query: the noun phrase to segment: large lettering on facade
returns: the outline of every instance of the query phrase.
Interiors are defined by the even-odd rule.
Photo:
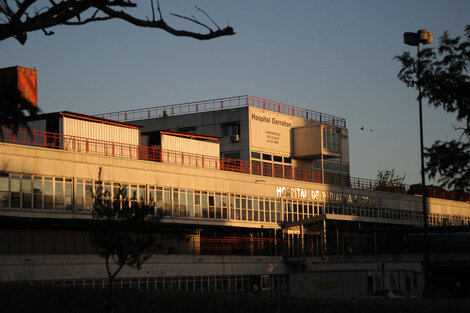
[[[329,191],[312,190],[300,188],[287,187],[281,186],[276,186],[276,195],[279,197],[283,197],[316,201],[342,203],[374,207],[380,207],[382,203],[380,197],[375,197],[371,196]]]

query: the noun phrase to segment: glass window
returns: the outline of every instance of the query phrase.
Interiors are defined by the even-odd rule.
[[[230,196],[230,219],[235,219],[235,201],[234,196],[232,193]]]
[[[88,180],[85,183],[85,210],[88,211],[92,211],[93,207],[93,195],[94,197],[93,190],[93,182]]]
[[[52,177],[45,177],[44,182],[44,205],[46,210],[52,210],[53,208],[53,181]]]
[[[215,209],[216,213],[215,218],[220,219],[222,218],[222,210],[221,201],[221,197],[220,193],[216,193],[215,200]]]
[[[264,222],[264,198],[260,197],[259,200],[259,220],[260,222]]]
[[[252,221],[253,219],[253,210],[252,201],[252,197],[248,196],[250,197],[247,197],[247,206],[248,212],[247,210],[248,214],[248,221]]]
[[[56,178],[55,181],[55,209],[58,210],[64,210],[64,192],[63,179],[61,178]]]
[[[173,190],[173,217],[179,217],[179,196],[178,189],[176,188],[174,189]]]
[[[10,191],[11,199],[10,206],[13,208],[20,208],[20,176],[18,175],[13,175],[13,173],[10,177]]]
[[[223,219],[227,219],[228,218],[227,213],[228,215],[227,208],[227,194],[222,194],[222,217]]]
[[[65,210],[72,211],[73,207],[72,206],[72,179],[70,178],[66,178],[64,181],[64,193],[65,197],[64,198],[64,202]]]
[[[215,218],[215,204],[214,193],[210,192],[209,194],[208,192],[209,212],[209,218]]]
[[[283,162],[283,157],[274,155],[273,157],[273,161],[276,162]]]
[[[170,188],[163,188],[163,192],[164,208],[164,213],[163,211],[164,216],[170,216],[171,214],[171,205],[170,192]]]
[[[151,215],[154,215],[156,212],[156,198],[155,187],[153,186],[148,186],[148,201],[147,205]],[[160,215],[162,214],[161,209],[159,213],[158,211],[158,215]]]
[[[201,210],[201,198],[200,191],[195,191],[194,194],[194,201],[195,213],[195,217],[198,218],[202,217]]]
[[[34,176],[33,181],[33,208],[36,209],[42,209],[43,207],[43,196],[42,192],[43,190],[42,181],[42,177],[38,176]]]
[[[266,198],[265,201],[265,208],[264,206],[265,212],[265,222],[270,222],[270,202],[268,198]]]
[[[270,161],[272,160],[272,156],[269,154],[264,154],[262,155],[263,159],[263,160]]]
[[[0,206],[5,208],[9,207],[9,177],[8,173],[0,173]]]
[[[259,217],[259,204],[258,199],[257,197],[253,197],[253,219],[254,221],[258,221]]]
[[[240,197],[239,195],[236,195],[235,202],[235,208],[236,212],[235,217],[236,220],[240,220],[241,219],[241,215],[240,208],[241,208]]]
[[[207,192],[202,191],[201,198],[202,202],[201,202],[203,218],[208,218],[209,216],[209,210],[208,201]]]
[[[242,216],[242,220],[247,220],[247,209],[246,200],[246,196],[241,196],[241,202]]]
[[[284,163],[291,164],[292,162],[291,158],[289,157],[284,157]]]
[[[260,159],[261,158],[261,154],[258,152],[251,152],[251,157],[256,159]]]
[[[22,191],[22,208],[32,209],[32,183],[31,176],[27,175],[23,175],[22,179],[22,183],[21,187]]]
[[[194,218],[194,209],[193,196],[193,192],[192,190],[188,190],[187,193],[187,216],[193,218]]]
[[[167,215],[169,214],[164,214],[164,205],[163,192],[163,188],[161,187],[156,187],[155,193],[156,193],[155,199],[156,213],[158,215]]]

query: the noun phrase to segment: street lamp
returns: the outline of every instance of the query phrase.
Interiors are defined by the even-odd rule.
[[[424,291],[425,297],[429,289],[429,262],[428,239],[428,228],[426,196],[425,174],[424,163],[423,125],[422,112],[422,97],[420,75],[422,69],[420,62],[420,44],[426,45],[433,42],[433,33],[423,29],[421,29],[415,33],[411,32],[404,32],[404,43],[411,46],[417,46],[417,83],[419,95],[418,97],[419,107],[420,140],[421,175],[421,182],[423,194],[422,195],[422,203],[423,219],[425,260],[424,269]]]

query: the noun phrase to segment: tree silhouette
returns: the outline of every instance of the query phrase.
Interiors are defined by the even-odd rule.
[[[375,188],[377,190],[391,192],[401,193],[405,193],[406,189],[406,186],[404,182],[406,175],[400,176],[396,174],[394,169],[390,170],[386,169],[384,170],[379,170],[377,174],[377,184]]]
[[[29,130],[29,128],[26,122],[28,117],[38,113],[39,109],[23,96],[20,90],[18,90],[16,86],[13,86],[5,82],[0,81],[0,137],[3,136],[4,127],[16,133],[19,127],[23,127]]]
[[[122,20],[139,27],[144,27],[160,29],[176,36],[189,37],[200,40],[208,40],[224,36],[235,35],[233,27],[220,28],[205,11],[196,6],[196,10],[206,18],[212,26],[200,21],[194,16],[188,17],[177,14],[171,13],[175,17],[187,20],[205,29],[206,33],[201,33],[173,28],[165,20],[158,0],[155,8],[154,0],[150,0],[151,17],[141,18],[128,12],[139,5],[135,2],[130,0],[67,0],[57,1],[51,0],[47,1],[35,0],[0,0],[0,41],[9,38],[16,38],[21,44],[25,44],[29,32],[41,30],[48,36],[55,33],[49,29],[58,25],[79,26],[94,22],[116,19]]]
[[[470,78],[469,74],[470,58],[470,25],[466,25],[464,37],[451,37],[447,31],[440,37],[438,49],[429,48],[423,49],[420,53],[420,62],[408,52],[395,57],[403,65],[397,77],[409,87],[417,88],[420,83],[422,91],[421,96],[428,100],[429,105],[441,108],[450,113],[457,113],[457,120],[461,126],[454,126],[458,139],[447,141],[436,141],[431,147],[426,149],[425,155],[428,160],[426,168],[430,178],[438,178],[440,184],[444,187],[466,193],[470,192]]]
[[[100,256],[105,259],[106,270],[108,277],[108,302],[105,310],[110,313],[112,306],[112,293],[114,280],[125,265],[135,268],[140,269],[144,262],[150,258],[152,249],[155,243],[154,237],[149,229],[160,220],[160,216],[155,216],[153,208],[149,206],[131,200],[130,205],[126,189],[122,188],[111,197],[110,191],[103,191],[103,186],[101,181],[97,182],[94,196],[93,215],[95,222],[90,233],[90,242]]]
[[[164,19],[159,1],[155,4],[153,0],[149,1],[151,17],[139,18],[127,12],[139,5],[135,2],[130,0],[65,0],[59,1],[51,0],[47,1],[37,0],[0,0],[0,41],[10,38],[16,38],[21,44],[25,44],[27,40],[27,34],[34,31],[41,30],[48,36],[55,34],[50,28],[61,25],[78,26],[94,22],[116,19],[125,21],[136,26],[160,29],[172,35],[192,38],[200,40],[208,40],[224,36],[234,35],[235,33],[232,27],[220,28],[210,16],[203,10],[196,6],[196,11],[209,21],[210,25],[201,21],[194,16],[188,17],[173,13],[171,15],[188,21],[206,30],[205,34],[201,33],[173,28]],[[2,135],[2,125],[16,132],[20,126],[28,128],[26,121],[28,116],[36,114],[39,110],[27,100],[16,87],[0,81],[0,135]]]

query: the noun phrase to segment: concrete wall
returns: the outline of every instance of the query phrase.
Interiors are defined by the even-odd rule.
[[[160,273],[160,276],[221,276],[244,275],[264,275],[289,274],[289,267],[283,262],[281,257],[265,257],[231,256],[155,255],[145,262],[141,270],[128,267],[124,267],[119,274],[119,278],[138,277],[146,277],[153,276],[153,273]],[[79,279],[98,279],[107,277],[104,259],[94,255],[0,255],[0,281],[68,280]]]
[[[292,296],[300,297],[321,298],[363,298],[367,297],[367,271],[327,271],[323,272],[295,273],[290,274],[290,292]]]

